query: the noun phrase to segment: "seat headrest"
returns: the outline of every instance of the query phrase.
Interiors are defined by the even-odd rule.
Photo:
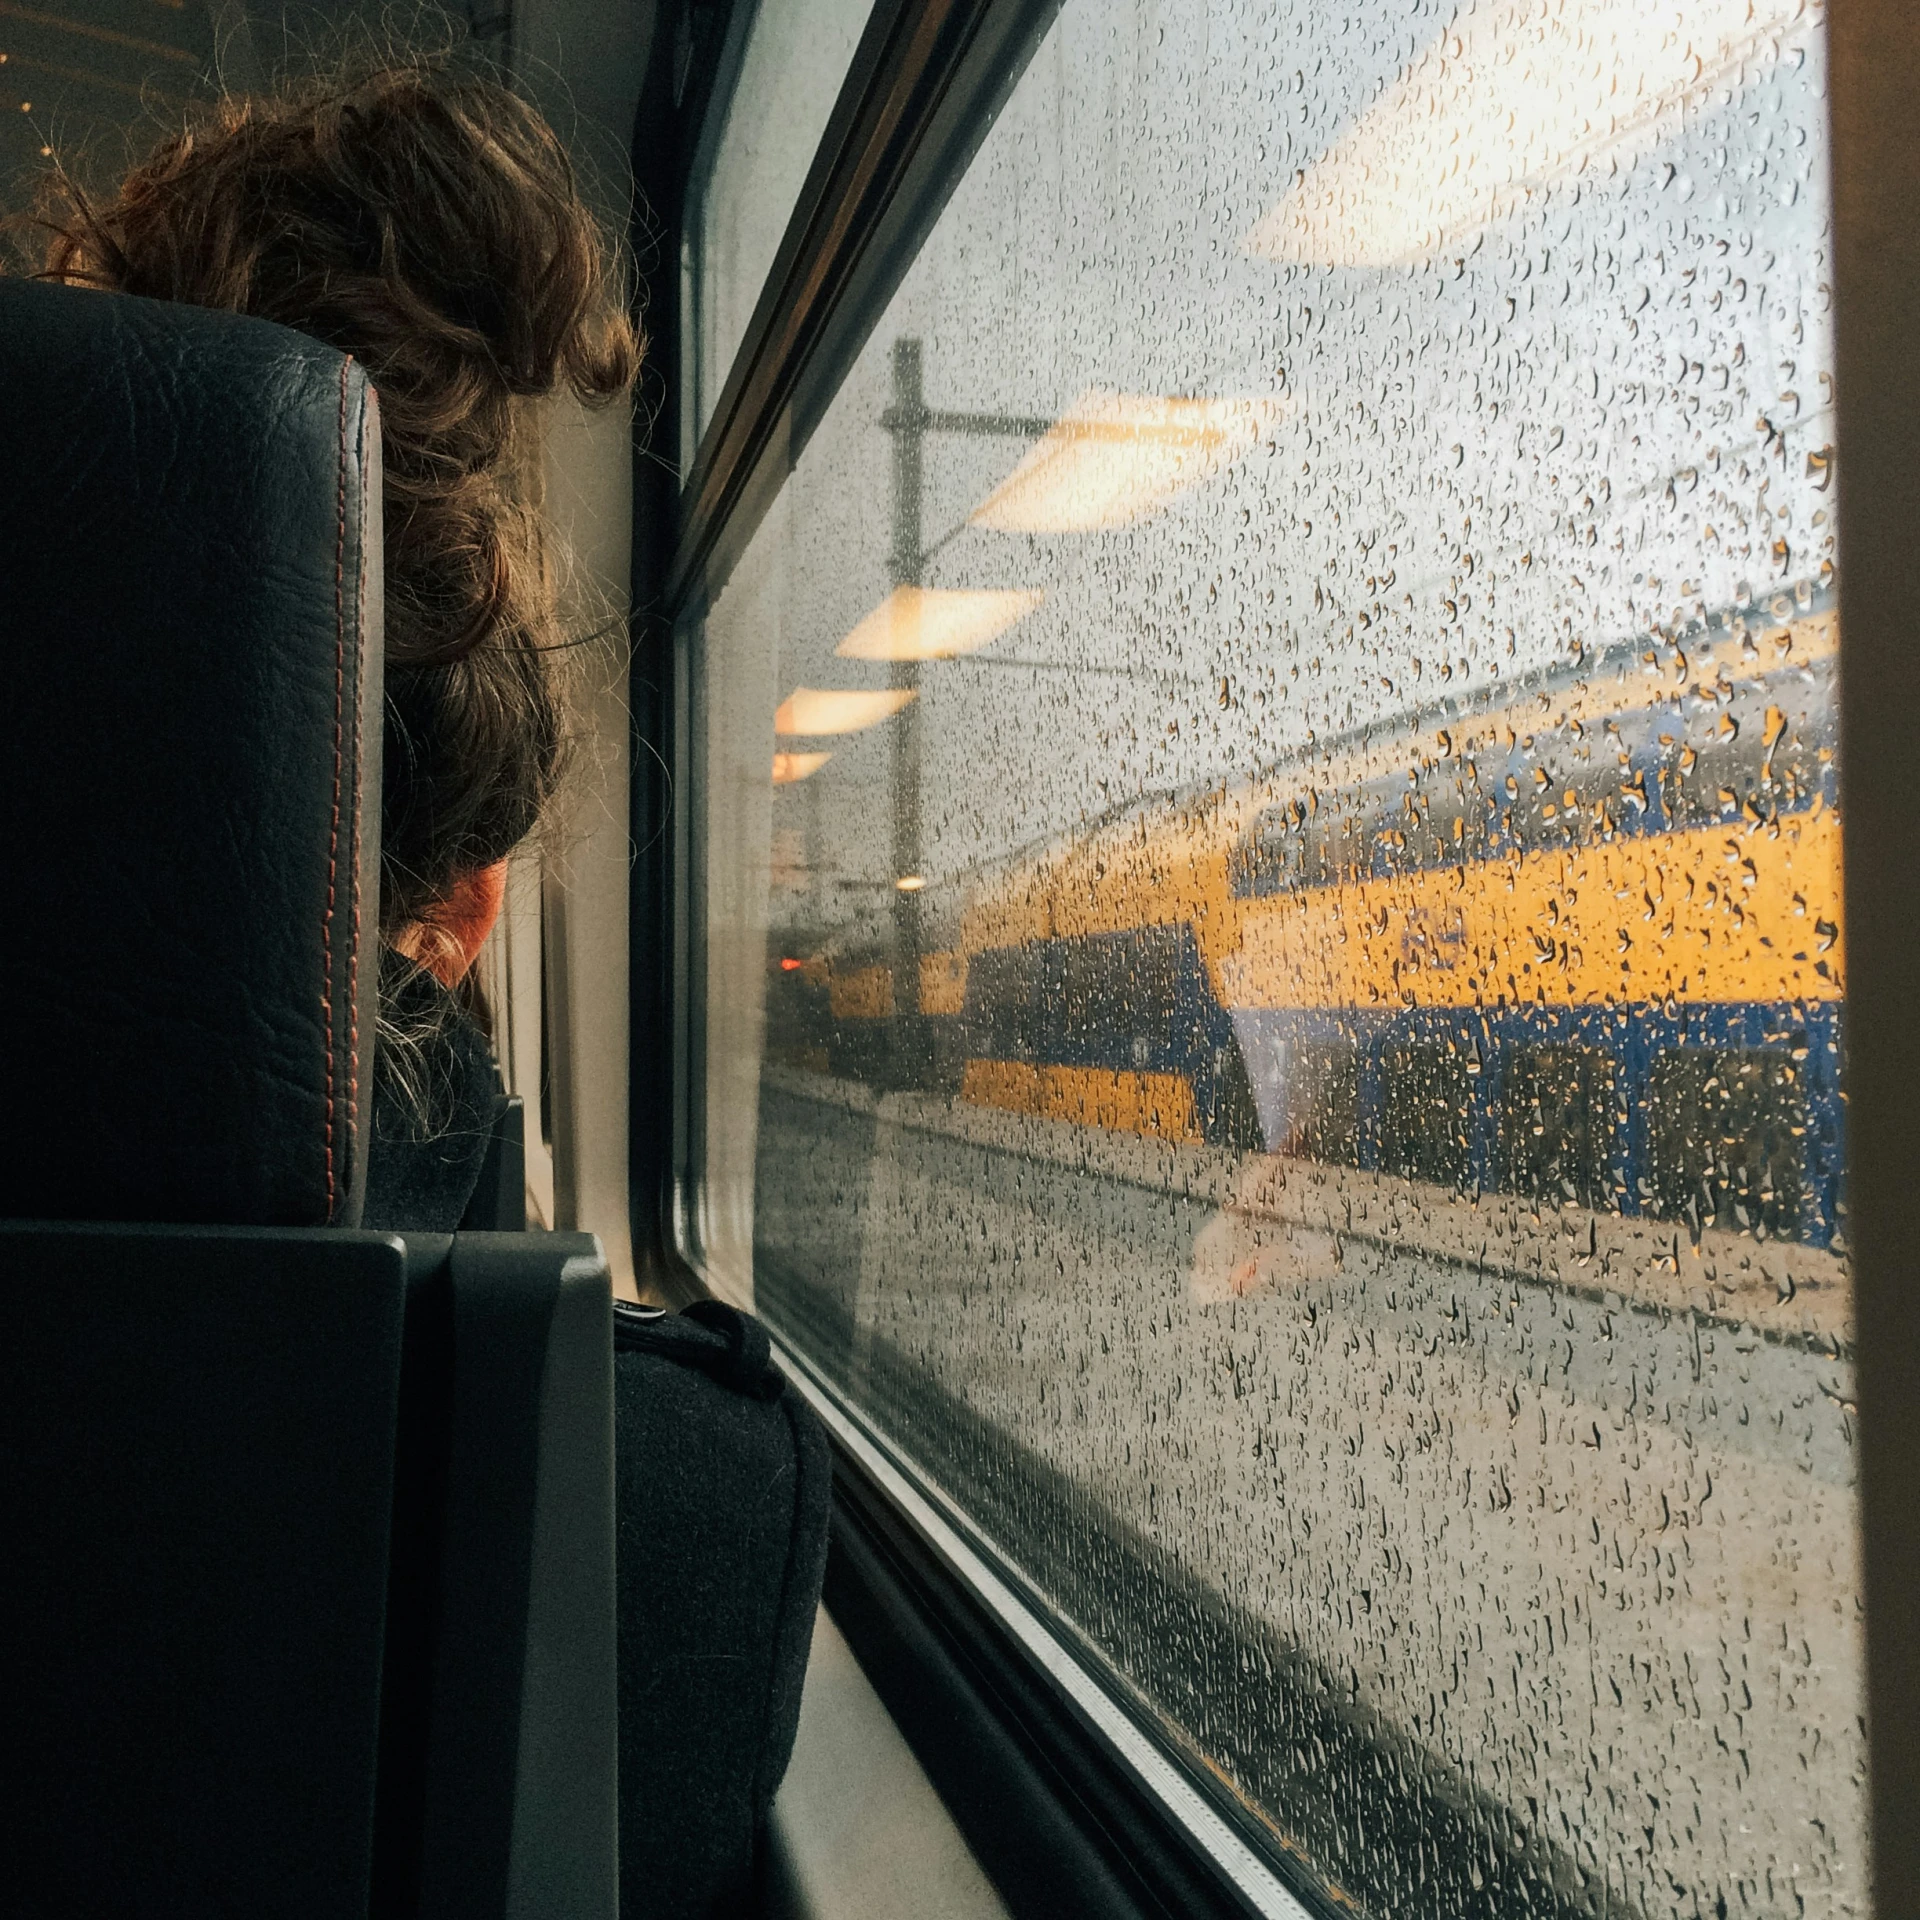
[[[377,955],[382,626],[379,435],[374,395],[360,368],[338,352],[284,328],[239,316],[88,290],[0,279],[0,828],[7,846],[0,1003],[0,1216],[221,1224],[353,1224],[364,1186]]]

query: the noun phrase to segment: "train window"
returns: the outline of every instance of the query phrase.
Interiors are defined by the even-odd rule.
[[[1469,1064],[1456,1046],[1445,1043],[1387,1046],[1380,1056],[1381,1087],[1378,1160],[1383,1171],[1446,1188],[1464,1187],[1469,1174],[1471,1141],[1468,1130],[1474,1106]]]
[[[1510,1191],[1557,1205],[1566,1201],[1589,1209],[1609,1206],[1615,1137],[1614,1059],[1603,1049],[1576,1047],[1515,1047],[1508,1052],[1499,1118],[1503,1184]]]
[[[872,0],[777,0],[774,4],[734,6],[724,98],[709,115],[712,136],[695,164],[684,225],[682,398],[683,474],[690,469],[697,440],[711,418],[775,259],[795,202],[872,6]]]
[[[694,775],[684,1212],[689,1247],[968,1527],[1249,1848],[1312,1902],[1455,1919],[1867,1911],[1847,1188],[1829,203],[1824,13],[1797,0],[1468,0],[1434,9],[1385,0],[1066,0],[894,263],[810,417],[679,625]],[[723,293],[691,289],[721,355]]]
[[[1152,927],[1115,935],[1103,935],[1066,943],[1060,1025],[1062,1043],[1078,1051],[1096,1052],[1115,1069],[1163,1066],[1177,1043],[1175,1020],[1184,944],[1181,928]]]
[[[966,1025],[972,1056],[984,1062],[1007,1061],[1031,1063],[1038,1055],[1039,1006],[1037,997],[1038,955],[1032,947],[985,951],[971,958],[966,969],[966,995],[962,1005],[971,1016]]]
[[[110,191],[131,161],[153,145],[188,103],[203,104],[213,95],[214,76],[223,71],[231,83],[251,84],[256,68],[250,25],[242,14],[224,22],[214,6],[180,6],[137,20],[130,15],[112,31],[73,8],[10,8],[0,40],[0,185],[11,213],[23,210],[32,185],[54,159],[89,187]]]
[[[1800,1236],[1807,1113],[1793,1059],[1786,1051],[1759,1049],[1674,1048],[1656,1057],[1649,1078],[1646,1108],[1649,1209],[1669,1219],[1685,1219],[1696,1230],[1713,1224],[1780,1240]]]
[[[1284,1070],[1273,1077],[1283,1117],[1273,1131],[1274,1149],[1333,1164],[1359,1166],[1360,1054],[1354,1042],[1300,1040],[1288,1044]]]

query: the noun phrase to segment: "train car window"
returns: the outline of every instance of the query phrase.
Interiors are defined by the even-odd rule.
[[[713,413],[785,233],[787,223],[872,6],[872,0],[744,0],[733,9],[724,96],[709,113],[709,135],[694,163],[683,255],[682,473],[691,469],[694,450]]]
[[[957,1514],[1250,1848],[1315,1911],[1636,1917],[1867,1912],[1841,913],[1825,15],[1800,0],[1470,0],[1458,7],[1066,0],[882,298],[835,392],[678,628],[693,778],[681,1184],[686,1249]],[[739,326],[720,278],[688,282],[714,377]]]
[[[1360,1050],[1354,1042],[1339,1039],[1320,1041],[1302,1039],[1286,1042],[1278,1049],[1273,1071],[1262,1078],[1273,1093],[1274,1122],[1267,1130],[1278,1152],[1333,1165],[1360,1165]]]
[[[1176,1043],[1175,1025],[1179,983],[1183,973],[1183,928],[1149,927],[1113,935],[1102,935],[1066,942],[1060,1036],[1064,1046],[1105,1056],[1112,1052],[1115,1067],[1143,1068],[1165,1062]]]
[[[530,849],[510,858],[501,914],[478,959],[479,983],[492,1019],[494,1050],[505,1086],[523,1099],[526,1219],[531,1227],[550,1227],[555,1223],[554,1106],[554,1009],[540,857]]]
[[[1499,1129],[1503,1184],[1509,1192],[1557,1205],[1568,1201],[1590,1210],[1610,1207],[1616,1132],[1614,1107],[1615,1065],[1613,1057],[1601,1047],[1515,1047],[1509,1050],[1499,1112]]]
[[[1794,1058],[1787,1050],[1683,1047],[1663,1051],[1653,1062],[1647,1087],[1649,1209],[1667,1219],[1684,1219],[1694,1230],[1713,1225],[1777,1239],[1801,1238],[1807,1108]]]
[[[187,103],[203,103],[213,94],[217,72],[239,85],[250,85],[257,71],[248,23],[237,10],[221,32],[220,8],[208,6],[125,7],[100,11],[67,6],[10,8],[0,19],[0,185],[11,212],[23,209],[34,183],[56,159],[85,184],[110,188],[130,163],[155,143]]]
[[[1038,1037],[1036,994],[1037,968],[1034,948],[986,949],[966,961],[963,1009],[968,1016],[963,1030],[970,1060],[980,1063],[1003,1061],[1031,1064],[1037,1055]]]
[[[1469,1133],[1475,1109],[1469,1062],[1456,1042],[1387,1046],[1380,1054],[1379,1167],[1384,1172],[1444,1188],[1462,1188],[1468,1183],[1473,1143]]]

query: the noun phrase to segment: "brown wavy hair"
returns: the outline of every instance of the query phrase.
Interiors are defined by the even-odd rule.
[[[325,341],[362,362],[381,398],[385,491],[386,700],[381,929],[389,940],[426,927],[460,875],[502,859],[534,826],[558,779],[563,735],[551,653],[565,642],[541,502],[533,401],[563,388],[593,404],[629,390],[643,346],[622,302],[615,255],[583,197],[564,147],[539,113],[497,81],[444,59],[417,59],[211,105],[133,168],[110,199],[92,200],[61,175],[46,207],[45,277],[260,316]]]

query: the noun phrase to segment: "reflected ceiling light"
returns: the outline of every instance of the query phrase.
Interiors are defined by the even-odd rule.
[[[898,877],[895,882],[896,889],[903,892],[916,892],[923,889],[926,884],[924,876],[917,874],[909,874]]]
[[[802,687],[795,689],[778,707],[775,717],[775,734],[789,736],[851,733],[861,731],[897,713],[915,697],[913,690],[820,690]]]
[[[1093,389],[1082,395],[1026,454],[1003,483],[969,516],[972,524],[1012,532],[1081,532],[1122,525],[1164,507],[1179,493],[1201,483],[1252,448],[1285,411],[1278,399],[1204,399],[1132,395]]]
[[[1040,590],[951,590],[901,586],[859,622],[834,650],[839,657],[883,661],[920,661],[952,658],[982,649],[1042,602]]]
[[[1719,87],[1738,86],[1778,58],[1787,30],[1817,19],[1820,0],[1691,0],[1657,7],[1644,0],[1471,0],[1439,37],[1244,237],[1246,252],[1277,261],[1337,266],[1412,265],[1460,242],[1596,162],[1630,160],[1671,131],[1671,116]]]
[[[776,752],[772,758],[772,781],[774,785],[792,784],[807,779],[832,757],[831,751],[811,752]]]

